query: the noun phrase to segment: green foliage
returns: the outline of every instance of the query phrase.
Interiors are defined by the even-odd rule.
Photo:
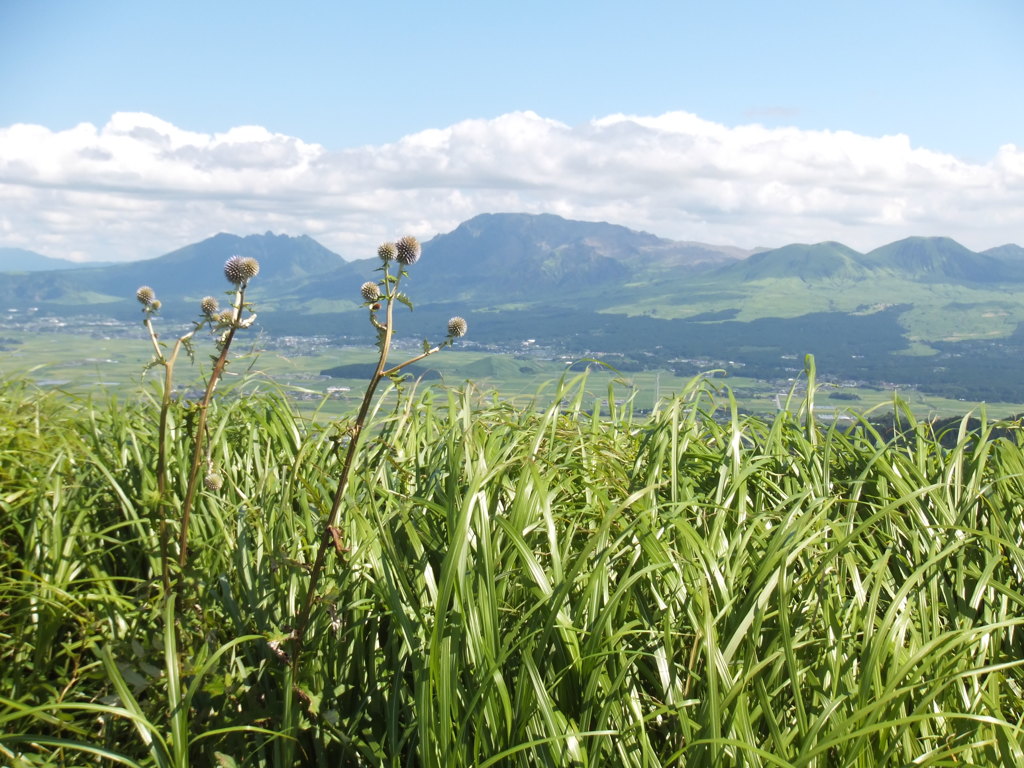
[[[640,422],[627,401],[590,401],[580,375],[517,405],[471,390],[388,392],[375,402],[337,521],[296,679],[286,654],[349,437],[344,422],[329,430],[302,422],[280,397],[225,397],[210,403],[208,451],[224,481],[220,491],[199,490],[190,531],[187,602],[161,596],[156,468],[158,403],[91,404],[7,382],[0,392],[0,756],[11,765],[793,766],[1008,765],[1024,762],[1021,624],[1024,620],[1024,465],[1019,424],[962,423],[943,436],[903,413],[896,436],[886,441],[865,422],[846,432],[813,420],[813,400],[768,422],[738,415],[734,402],[695,382]],[[165,449],[170,488],[184,488],[192,458],[188,443],[172,438]],[[177,435],[188,414],[171,408],[169,434]]]

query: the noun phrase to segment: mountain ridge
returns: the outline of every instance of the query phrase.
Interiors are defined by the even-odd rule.
[[[951,238],[941,237],[910,237],[876,248],[865,255],[866,262],[880,268],[894,270],[923,281],[934,282],[951,279],[975,283],[1015,282],[1024,278],[1024,273],[1010,261],[985,253],[975,253]]]
[[[511,263],[527,266],[532,278],[558,283],[568,271],[554,263],[561,260],[584,260],[584,273],[593,272],[600,278],[619,278],[623,275],[610,265],[617,263],[638,266],[648,262],[655,268],[676,267],[714,269],[745,279],[768,277],[788,260],[797,277],[835,277],[837,265],[853,271],[887,269],[929,279],[935,276],[983,282],[1023,279],[1016,270],[1006,271],[1005,263],[1024,260],[1024,247],[1011,243],[975,253],[948,237],[908,237],[863,253],[833,240],[814,244],[793,243],[775,248],[744,248],[691,241],[677,241],[611,223],[570,220],[553,214],[484,213],[463,222],[450,232],[438,234],[423,243],[424,254],[441,258],[426,260],[417,268],[429,272],[454,268],[462,275],[489,275]],[[293,236],[270,232],[239,235],[223,232],[159,256],[127,262],[77,262],[45,256],[25,249],[0,247],[0,273],[92,269],[110,270],[102,274],[140,274],[142,269],[160,269],[165,265],[199,266],[203,257],[216,260],[229,250],[237,254],[267,259],[274,276],[283,276],[282,268],[293,278],[332,270],[343,264],[362,266],[375,261],[373,256],[348,260],[329,250],[307,234]],[[287,266],[278,259],[287,246]],[[20,258],[16,269],[4,266]],[[809,271],[798,275],[801,267]]]
[[[834,241],[744,252],[704,244],[680,243],[604,222],[576,222],[552,215],[484,214],[423,243],[422,255],[402,284],[417,307],[411,315],[402,307],[396,333],[411,342],[434,337],[452,315],[463,315],[470,325],[469,346],[515,354],[536,346],[562,358],[597,357],[630,371],[652,366],[686,375],[723,367],[760,379],[798,376],[798,360],[810,353],[836,378],[878,382],[909,382],[949,396],[1024,400],[1017,383],[1024,380],[1024,248],[1010,244],[976,254],[950,238],[909,238],[863,253]],[[96,315],[136,323],[141,309],[133,297],[139,285],[150,285],[161,300],[163,320],[195,320],[200,297],[229,292],[222,270],[224,261],[237,254],[258,258],[262,268],[245,295],[258,312],[258,326],[273,336],[335,336],[360,344],[374,342],[359,289],[362,282],[381,278],[377,255],[348,262],[310,237],[269,234],[243,236],[222,233],[152,259],[103,267],[6,274],[0,281],[0,302],[12,327],[30,317]]]
[[[907,305],[901,317],[909,338],[1007,336],[1024,317],[1024,302],[1015,297],[1024,278],[1024,248],[1010,244],[980,254],[946,237],[911,237],[862,253],[836,241],[748,250],[671,240],[606,222],[580,222],[549,214],[483,213],[423,243],[422,257],[412,270],[407,285],[418,306],[463,307],[469,312],[559,308],[624,316],[731,318],[743,323],[762,317],[795,317],[816,312],[864,312],[875,306]],[[360,308],[359,284],[379,277],[376,255],[348,262],[307,235],[293,236],[268,232],[243,236],[222,233],[151,259],[92,268],[15,274],[0,282],[0,301],[12,309],[34,304],[59,315],[101,311],[124,318],[139,311],[132,298],[138,285],[151,285],[163,303],[163,314],[192,317],[197,299],[226,291],[221,265],[231,255],[254,256],[262,266],[247,295],[265,314],[301,328],[298,318],[350,313]]]
[[[756,253],[734,264],[728,265],[717,271],[720,276],[729,275],[746,282],[774,278],[797,277],[803,280],[820,279],[863,279],[872,275],[875,271],[865,260],[865,256],[851,248],[835,241],[828,241],[815,244],[793,244]]]
[[[31,250],[21,248],[0,246],[0,273],[11,272],[22,272],[49,271],[61,269],[77,269],[111,265],[112,262],[78,262],[66,259],[47,256]]]

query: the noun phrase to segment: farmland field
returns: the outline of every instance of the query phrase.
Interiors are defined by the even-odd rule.
[[[157,374],[143,372],[153,353],[140,327],[117,326],[112,333],[103,329],[80,332],[66,329],[43,333],[18,330],[0,330],[0,376],[27,377],[42,386],[82,395],[136,397],[142,392],[144,381],[152,381]],[[321,371],[344,365],[373,363],[372,350],[322,338],[292,337],[287,345],[261,337],[241,348],[228,370],[229,379],[246,378],[248,388],[282,389],[302,412],[337,416],[357,405],[365,378],[334,378],[321,376]],[[442,376],[426,383],[458,384],[470,380],[481,390],[493,390],[506,398],[529,397],[542,385],[563,374],[568,364],[584,365],[577,358],[455,350],[430,360],[429,368]],[[819,412],[879,413],[891,411],[895,394],[920,418],[946,418],[979,411],[983,404],[926,394],[909,387],[846,384],[842,386],[827,386],[820,397]],[[620,382],[620,397],[631,393],[635,408],[648,412],[658,400],[680,390],[689,380],[668,370],[621,372],[593,363],[587,387],[593,397],[606,397],[609,381]],[[793,387],[801,388],[799,373],[795,368],[789,381],[766,381],[742,376],[715,374],[714,383],[731,390],[743,410],[767,417],[784,407]],[[195,364],[181,371],[182,386],[200,386],[208,370],[212,343],[197,344]],[[1024,412],[1023,403],[986,403],[983,408],[990,417],[1004,418]]]

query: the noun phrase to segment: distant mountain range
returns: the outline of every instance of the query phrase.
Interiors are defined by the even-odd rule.
[[[756,251],[672,240],[610,224],[566,220],[554,215],[484,214],[426,242],[406,286],[417,310],[401,323],[407,335],[428,335],[453,313],[469,318],[473,342],[509,349],[528,337],[575,354],[609,354],[626,366],[681,360],[727,361],[776,376],[793,366],[782,362],[812,351],[842,375],[898,381],[902,370],[916,381],[941,374],[955,384],[958,359],[998,367],[1018,338],[1024,347],[1024,248],[1010,244],[977,253],[946,237],[911,237],[863,254],[840,243],[796,244]],[[359,293],[360,284],[379,275],[377,256],[348,262],[310,238],[268,234],[241,237],[224,233],[154,259],[120,264],[53,269],[52,260],[23,250],[1,261],[0,310],[34,308],[57,315],[100,314],[137,319],[134,291],[142,283],[154,287],[170,317],[196,316],[198,299],[227,290],[220,268],[229,256],[239,254],[258,258],[262,269],[249,294],[267,331],[279,333],[369,335]]]
[[[479,305],[516,296],[527,300],[595,288],[612,287],[652,270],[705,268],[750,255],[751,250],[673,241],[610,224],[569,221],[554,215],[484,214],[424,243],[422,260],[415,267],[415,286],[435,301],[470,300]],[[372,253],[364,260],[346,261],[307,236],[293,237],[269,233],[242,237],[223,233],[154,259],[101,266],[77,265],[75,270],[53,268],[56,261],[24,250],[16,265],[3,271],[14,272],[0,289],[0,302],[12,307],[38,306],[65,314],[103,305],[108,311],[129,305],[138,284],[150,284],[159,292],[167,312],[175,302],[190,300],[217,290],[221,263],[234,253],[259,258],[262,270],[251,295],[278,309],[292,311],[345,311],[357,305],[359,283],[371,277],[379,262]]]
[[[808,281],[821,280],[897,279],[932,283],[969,284],[987,284],[1024,281],[1024,248],[1008,245],[982,253],[973,252],[951,239],[943,237],[911,237],[862,254],[840,243],[828,242],[812,245],[795,244],[757,254],[719,273],[722,278],[732,277],[745,281],[795,277]]]
[[[642,301],[644,309],[665,317],[700,313],[709,289],[745,293],[744,284],[794,280],[828,289],[842,283],[847,290],[863,282],[982,286],[1024,283],[1024,247],[1009,244],[977,254],[946,237],[912,237],[863,254],[840,243],[794,244],[775,249],[745,250],[733,247],[674,241],[611,224],[573,221],[549,214],[483,214],[425,243],[411,285],[431,303],[465,301],[484,310],[511,303],[588,300],[616,304],[619,296],[663,295],[665,302]],[[263,270],[250,295],[279,310],[305,312],[346,311],[358,304],[358,287],[379,265],[375,257],[348,262],[307,236],[295,237],[270,233],[240,237],[223,233],[154,259],[101,265],[70,262],[19,249],[0,249],[0,271],[9,273],[0,292],[0,302],[15,308],[31,304],[62,313],[131,305],[136,286],[148,283],[158,290],[169,313],[173,304],[217,292],[221,264],[234,253],[259,258]],[[688,311],[678,308],[686,297],[696,299]],[[793,309],[782,308],[778,316],[792,316]]]
[[[48,257],[30,250],[8,247],[0,247],[0,272],[13,272],[46,271],[62,269],[74,269],[86,267],[104,266],[110,262],[77,262],[65,259]]]

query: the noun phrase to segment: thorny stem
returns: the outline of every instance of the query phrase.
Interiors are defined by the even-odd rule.
[[[166,475],[166,447],[169,411],[171,402],[174,363],[186,336],[176,342],[170,358],[161,361],[164,366],[164,382],[159,420],[158,436],[157,482],[157,496],[159,505],[162,576],[165,593],[170,589],[168,518],[169,514],[166,493],[167,480]]]
[[[161,576],[166,593],[170,586],[168,519],[168,501],[166,495],[167,480],[166,475],[166,451],[168,420],[172,394],[174,365],[181,349],[203,325],[199,323],[188,333],[176,340],[170,357],[165,357],[158,341],[158,337],[152,323],[152,317],[148,314],[144,322],[155,350],[156,362],[164,367],[164,379],[158,428],[157,486],[158,512],[160,520]]]
[[[149,334],[150,339],[155,351],[155,356],[160,363],[165,364],[165,360],[159,343],[157,334],[152,324],[152,319],[147,306],[147,314],[144,321],[144,324]]]
[[[449,344],[445,343],[434,347],[402,363],[382,372],[381,377],[390,377],[405,367],[421,360],[439,351]]]
[[[385,374],[385,368],[393,334],[393,293],[389,293],[387,299],[386,322],[381,330],[380,343],[380,353],[376,369],[369,382],[354,424],[350,430],[350,437],[341,473],[314,562],[310,573],[309,584],[296,624],[291,661],[293,685],[297,679],[300,658],[314,598],[328,549],[333,540],[329,532],[335,525],[345,493],[361,434],[376,388]],[[391,281],[386,279],[386,283],[391,290]]]
[[[300,661],[313,604],[328,551],[335,542],[331,533],[335,528],[358,449],[359,443],[376,389],[382,379],[389,377],[411,364],[423,359],[449,345],[451,341],[436,346],[391,368],[385,368],[393,337],[393,315],[401,273],[395,279],[385,270],[384,283],[388,292],[385,297],[387,304],[385,324],[380,324],[371,316],[371,320],[379,332],[380,354],[376,368],[369,382],[353,426],[349,429],[349,440],[338,483],[322,534],[310,574],[308,587],[294,628],[291,660],[291,677],[293,685],[297,684]]]
[[[203,447],[209,405],[212,399],[215,387],[225,368],[231,342],[240,324],[241,313],[244,305],[245,283],[238,288],[233,306],[234,314],[231,324],[222,341],[220,353],[211,372],[203,398],[199,406],[199,412],[193,442],[193,453],[185,499],[183,503],[181,525],[179,540],[179,568],[184,569],[187,559],[188,532],[191,512],[197,490],[199,469],[202,463]]]

